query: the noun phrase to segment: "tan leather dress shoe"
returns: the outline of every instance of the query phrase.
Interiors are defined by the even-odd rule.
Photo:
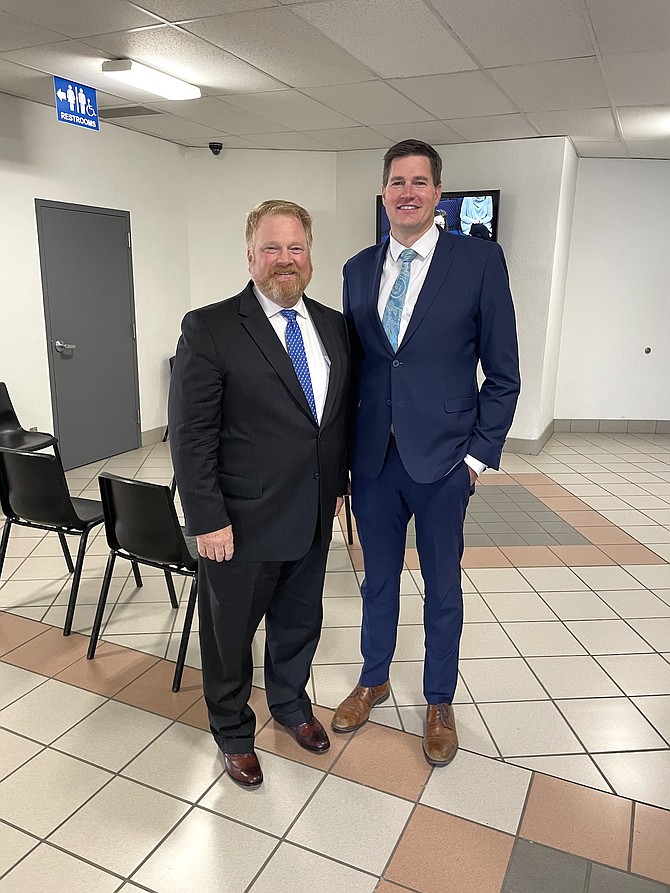
[[[372,708],[376,705],[382,703],[388,699],[390,692],[390,684],[388,680],[380,686],[368,687],[357,685],[354,689],[339,705],[332,720],[332,729],[337,732],[351,732],[361,727],[368,719]]]
[[[447,765],[455,756],[458,749],[458,742],[453,707],[446,702],[440,704],[427,706],[425,729],[423,741],[423,751],[428,762],[435,766]]]

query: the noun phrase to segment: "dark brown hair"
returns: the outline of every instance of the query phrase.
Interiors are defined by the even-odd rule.
[[[421,140],[407,139],[396,144],[389,149],[384,156],[383,167],[382,186],[387,185],[392,163],[395,159],[410,156],[426,156],[430,162],[433,183],[434,187],[441,183],[442,159],[434,148]]]

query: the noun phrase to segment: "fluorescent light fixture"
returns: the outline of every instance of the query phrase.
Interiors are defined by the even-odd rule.
[[[201,92],[199,88],[181,80],[128,59],[104,61],[101,67],[102,73],[121,82],[153,94],[172,100],[182,100],[195,99],[201,97]]]

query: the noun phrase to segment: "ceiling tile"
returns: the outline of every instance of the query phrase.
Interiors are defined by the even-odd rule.
[[[0,51],[15,49],[63,40],[62,35],[31,23],[26,22],[0,11]]]
[[[439,121],[425,121],[416,123],[381,125],[376,125],[374,129],[390,138],[394,143],[406,139],[420,139],[432,145],[443,145],[468,141],[465,137],[444,123]]]
[[[670,104],[670,50],[665,52],[631,53],[603,57],[603,66],[614,103],[622,106]]]
[[[601,54],[620,54],[632,52],[647,52],[670,49],[670,5],[667,0],[589,0],[585,0]]]
[[[383,78],[451,72],[475,69],[476,65],[460,45],[449,33],[438,18],[419,0],[369,0],[363,4],[358,0],[331,0],[329,2],[292,7],[292,11],[309,22]],[[411,27],[404,26],[406,22],[411,22]]]
[[[548,136],[568,136],[579,141],[616,141],[618,137],[611,110],[607,109],[595,109],[564,111],[552,111],[529,114],[529,118],[542,134]]]
[[[279,5],[277,0],[137,0],[137,4],[143,8],[158,15],[171,22],[175,22],[242,11]]]
[[[490,69],[489,74],[524,111],[540,111],[603,107],[609,104],[609,97],[596,57],[587,57],[568,60],[537,63],[529,65]]]
[[[297,87],[358,82],[373,78],[371,72],[314,28],[285,7],[273,7],[194,21],[183,25],[188,31],[201,36],[291,86]]]
[[[225,157],[225,150],[234,148],[241,149],[259,148],[258,144],[249,139],[228,134],[213,137],[214,139],[223,142],[224,148],[223,153],[219,157]],[[179,140],[180,143],[196,148],[208,149],[208,143],[212,141],[212,137],[208,138],[194,138],[186,140]]]
[[[261,147],[265,148],[291,150],[309,150],[332,151],[330,146],[317,140],[310,134],[298,132],[291,132],[289,133],[271,133],[256,135],[253,138]]]
[[[143,12],[124,0],[0,0],[0,10],[10,13],[26,21],[35,23],[69,37],[76,38],[118,30],[155,24],[157,20],[153,15]]]
[[[287,90],[227,97],[227,102],[280,123],[287,128],[306,131],[321,129],[345,127],[355,124],[353,120],[323,105],[310,97],[296,91]]]
[[[510,115],[487,116],[472,118],[452,119],[445,122],[470,141],[480,141],[503,140],[538,136],[536,131],[520,114],[508,114]]]
[[[592,55],[594,51],[582,12],[580,0],[509,0],[493,2],[489,0],[433,0],[433,5],[453,30],[469,47],[481,64],[486,68]]]
[[[150,107],[199,123],[230,134],[245,134],[290,131],[289,127],[239,108],[221,99],[214,97],[205,97],[198,100],[192,100],[184,102],[173,101],[159,102],[149,102]]]
[[[391,140],[365,126],[331,129],[326,129],[313,132],[314,137],[333,148],[340,150],[348,150],[378,148],[386,148],[392,144]]]
[[[475,71],[423,77],[391,80],[389,83],[437,117],[443,119],[462,117],[511,113],[518,111],[498,88],[480,71]]]
[[[620,123],[623,136],[626,141],[651,139],[662,140],[670,138],[670,105],[662,106],[624,107],[618,109]]]
[[[580,157],[596,157],[609,158],[628,157],[628,151],[625,144],[620,142],[608,142],[588,141],[572,140],[574,146]]]
[[[252,92],[280,88],[282,85],[245,62],[190,34],[168,26],[161,26],[132,32],[121,32],[88,39],[87,43],[104,51],[108,56],[127,57],[198,85],[207,93],[225,93]]]
[[[55,102],[54,93],[54,84],[51,76],[19,65],[4,59],[0,59],[0,92],[19,96],[27,99],[45,104],[51,104]]]
[[[129,129],[136,130],[151,135],[169,139],[176,138],[180,139],[195,138],[219,139],[221,142],[225,142],[225,136],[213,128],[208,127],[196,122],[176,117],[175,115],[155,116],[116,119],[114,122]]]
[[[629,140],[626,144],[629,150],[631,158],[651,158],[666,159],[670,158],[670,137],[664,139],[636,141]]]
[[[362,84],[328,87],[306,88],[302,91],[327,106],[363,124],[371,125],[397,123],[426,120],[430,115],[382,81],[370,81]]]

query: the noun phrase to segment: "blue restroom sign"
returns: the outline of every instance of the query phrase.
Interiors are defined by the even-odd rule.
[[[99,124],[96,93],[95,89],[64,78],[54,77],[54,86],[57,115],[59,121],[77,126],[95,130],[99,130]]]

